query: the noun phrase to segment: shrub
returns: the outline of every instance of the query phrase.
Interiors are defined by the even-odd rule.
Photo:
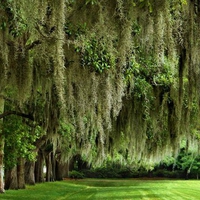
[[[75,170],[71,170],[73,171],[69,172],[69,178],[78,179],[83,179],[84,178],[84,174],[81,172]]]

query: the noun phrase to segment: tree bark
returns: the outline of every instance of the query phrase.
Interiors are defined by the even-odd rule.
[[[13,167],[12,169],[6,170],[5,177],[5,189],[18,189],[18,183],[17,170],[17,166]]]
[[[1,136],[0,137],[0,144],[1,142],[0,146],[1,150],[0,151],[0,193],[4,193],[5,192],[4,187],[4,170],[3,159],[4,153],[2,149],[4,147],[2,147],[4,142]]]
[[[25,183],[31,185],[35,185],[35,177],[34,173],[35,167],[35,162],[27,161],[25,164]]]
[[[51,155],[52,169],[52,174],[51,181],[55,181],[56,179],[56,161],[54,153],[52,151]]]
[[[18,161],[17,169],[18,183],[18,188],[21,189],[25,189],[25,184],[24,171],[25,163],[24,162],[24,158],[19,158]]]
[[[9,111],[5,112],[1,114],[0,115],[0,119],[1,119],[7,116],[11,115],[15,115],[30,119],[30,120],[34,121],[34,119],[32,115],[27,114],[15,111]]]
[[[52,152],[51,152],[47,154],[46,157],[46,170],[47,168],[46,175],[46,182],[48,182],[53,181],[53,177],[52,166],[52,154],[51,156]]]
[[[4,141],[3,126],[3,119],[0,119],[0,193],[1,193],[5,192],[4,187],[4,160],[3,162],[4,156],[4,145],[5,139]],[[4,99],[0,97],[0,113],[3,113],[4,111]]]
[[[43,168],[44,166],[44,156],[42,150],[39,150],[38,153],[37,160],[35,164],[35,180],[37,183],[44,182]]]
[[[67,162],[63,163],[59,161],[57,161],[56,164],[56,171],[55,169],[56,175],[56,180],[63,180],[63,178],[65,178],[69,177],[69,163]]]

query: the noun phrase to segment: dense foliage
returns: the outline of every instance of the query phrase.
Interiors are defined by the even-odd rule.
[[[103,1],[89,0],[85,1],[47,0],[42,1],[34,0],[0,0],[0,131],[0,191],[3,191],[3,158],[5,145],[5,166],[15,167],[6,172],[10,178],[6,181],[9,188],[18,183],[22,181],[21,186],[15,188],[23,188],[23,165],[31,172],[32,176],[26,179],[27,183],[35,178],[38,182],[44,180],[42,169],[45,163],[47,170],[46,180],[62,179],[68,173],[62,174],[70,168],[70,161],[77,155],[81,155],[82,159],[95,166],[101,165],[106,158],[118,159],[122,162],[138,167],[143,166],[149,169],[157,162],[171,155],[177,156],[180,148],[180,142],[184,139],[188,141],[188,146],[193,145],[199,146],[199,67],[200,63],[198,53],[200,48],[199,37],[200,29],[199,25],[200,5],[199,1],[185,0],[117,0]],[[15,148],[15,152],[9,151],[11,143]]]

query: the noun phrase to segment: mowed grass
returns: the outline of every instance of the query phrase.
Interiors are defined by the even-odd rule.
[[[56,182],[37,184],[34,186],[29,186],[24,190],[9,190],[4,194],[0,194],[0,200],[66,200],[84,200],[88,199],[93,200],[113,200],[117,199],[126,200],[136,200],[138,199],[149,200],[200,200],[200,181],[196,180],[156,180],[120,179],[116,180],[104,179],[84,179],[82,180],[68,180]]]

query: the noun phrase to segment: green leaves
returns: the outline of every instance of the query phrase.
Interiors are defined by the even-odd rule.
[[[69,141],[70,139],[70,135],[73,131],[74,133],[74,126],[72,124],[68,123],[61,122],[60,125],[59,129],[59,133],[60,135],[68,138]]]
[[[187,0],[180,0],[181,4],[183,5],[187,5]]]
[[[80,36],[81,35],[85,34],[87,30],[87,23],[85,22],[86,23],[76,25],[76,26],[69,22],[66,22],[64,26],[64,30],[65,32],[68,37],[72,37],[76,38]]]
[[[146,8],[146,6],[151,14],[153,11],[153,6],[151,2],[149,1],[151,0],[134,0],[132,3],[133,6],[138,6],[140,8]]]
[[[92,38],[92,39],[85,42],[84,47],[80,47],[76,48],[76,52],[80,53],[81,57],[81,65],[84,67],[89,67],[97,72],[101,73],[105,70],[110,68],[112,63],[110,54],[106,51],[106,47],[105,47],[103,42],[94,38]]]
[[[156,86],[169,87],[169,86],[177,81],[177,76],[176,72],[172,69],[172,65],[173,66],[167,58],[165,58],[165,63],[164,61],[163,66],[158,66],[156,62],[155,63],[154,58],[153,56],[145,57],[140,53],[138,59],[134,56],[131,57],[127,63],[126,69],[124,75],[125,73],[125,80],[129,82],[132,77],[134,79],[136,86],[142,85],[141,86],[141,91],[143,91],[143,85],[147,84],[146,85],[147,87],[152,86]]]
[[[5,21],[4,16],[2,16],[0,17],[1,21],[2,21],[0,25],[0,29],[5,30],[3,29],[8,28],[9,32],[13,37],[17,37],[23,34],[27,29],[27,20],[23,14],[21,9],[13,2],[15,1],[10,0],[3,3],[1,4],[2,8],[7,15],[6,19]]]
[[[5,30],[7,25],[6,21],[2,21],[2,23],[0,25],[0,30]]]
[[[28,159],[30,160],[34,160],[36,155],[33,151],[35,148],[34,142],[40,137],[40,127],[35,127],[36,131],[33,131],[33,129],[25,124],[22,119],[21,117],[15,116],[9,116],[11,117],[5,119],[4,122],[5,145],[5,163],[6,167],[10,168],[17,164],[17,160],[19,157],[23,157]]]
[[[97,4],[98,1],[96,0],[86,0],[86,4],[85,2],[86,5],[90,4],[93,5]]]

